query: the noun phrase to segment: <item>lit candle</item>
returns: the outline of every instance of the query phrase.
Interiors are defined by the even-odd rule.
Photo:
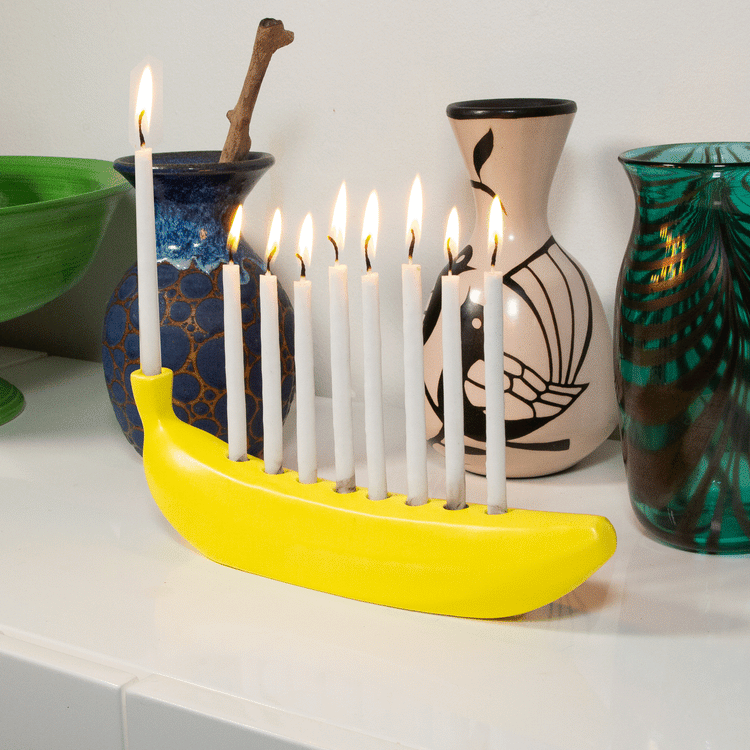
[[[338,492],[348,493],[356,490],[355,477],[351,393],[350,343],[349,312],[347,278],[347,266],[339,263],[339,254],[344,245],[346,218],[346,187],[342,184],[335,206],[329,239],[334,246],[335,262],[329,269],[330,338],[333,421],[336,488]]]
[[[270,263],[278,250],[281,231],[281,215],[278,208],[274,215],[267,245],[266,260],[266,273],[259,276],[261,331],[261,365],[263,421],[263,455],[266,474],[278,474],[282,472],[283,452],[283,426],[282,417],[278,295],[277,277],[270,273]]]
[[[407,227],[408,263],[402,265],[402,287],[405,401],[407,478],[407,502],[411,505],[420,505],[426,503],[428,498],[426,425],[424,391],[424,367],[422,321],[422,295],[421,266],[413,263],[413,253],[420,239],[422,214],[422,197],[421,182],[417,176],[412,187],[407,214]]]
[[[459,277],[452,274],[454,253],[458,251],[459,228],[457,211],[454,206],[450,214],[447,226],[445,246],[449,269],[448,274],[441,277],[442,309],[443,400],[443,411],[446,473],[446,508],[459,509],[465,507],[464,432],[462,353],[461,338],[461,306]]]
[[[503,234],[502,209],[499,198],[494,196],[489,215],[488,248],[490,255],[490,271],[484,273],[485,304],[484,309],[484,341],[486,416],[486,458],[487,512],[491,514],[504,513],[507,509],[505,466],[505,421],[503,323],[503,276],[496,268],[497,254],[501,247]]]
[[[362,244],[367,272],[361,277],[362,291],[364,385],[365,417],[365,430],[368,476],[368,497],[373,500],[380,500],[387,497],[382,382],[382,351],[379,298],[379,274],[372,270],[371,262],[375,255],[377,239],[378,221],[378,205],[377,194],[373,191],[368,200],[363,225]]]
[[[152,154],[152,148],[146,145],[146,138],[149,134],[152,119],[153,101],[153,76],[151,66],[147,65],[143,70],[138,89],[134,114],[137,137],[134,168],[135,176],[137,245],[138,296],[140,365],[144,375],[151,376],[161,373],[160,325],[155,224]]]
[[[242,205],[237,208],[232,224],[227,243],[230,261],[222,266],[224,313],[224,335],[228,445],[228,456],[231,461],[247,460],[247,429],[244,352],[241,306],[240,266],[232,261],[238,245],[242,220]]]
[[[306,277],[306,271],[311,259],[313,230],[312,218],[309,213],[304,220],[300,234],[297,256],[301,265],[300,279],[294,282],[295,370],[297,406],[297,448],[299,481],[306,484],[316,483],[317,479],[317,454],[316,450],[314,362],[312,322],[311,283]]]

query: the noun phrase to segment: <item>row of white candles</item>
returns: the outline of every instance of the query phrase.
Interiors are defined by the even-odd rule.
[[[402,264],[407,483],[408,503],[416,506],[428,501],[422,324],[421,266],[413,262],[413,253],[420,239],[422,216],[422,190],[418,177],[412,189],[407,217],[408,263]],[[498,197],[494,198],[488,221],[488,245],[492,267],[484,276],[484,331],[485,353],[487,512],[498,513],[506,510],[502,274],[494,268],[502,240],[502,211]],[[329,239],[336,254],[329,273],[332,396],[336,485],[338,492],[352,492],[355,488],[347,267],[338,260],[344,245],[346,218],[346,190],[343,184],[336,202]],[[465,506],[463,385],[459,277],[453,274],[454,255],[459,247],[457,210],[451,210],[445,238],[448,272],[441,280],[446,507],[456,510]],[[362,323],[364,364],[365,430],[369,497],[375,501],[387,497],[383,411],[382,360],[378,272],[372,271],[379,221],[377,195],[373,190],[367,205],[361,238],[367,271],[362,277]],[[161,363],[152,166],[152,152],[145,142],[150,122],[150,70],[146,67],[139,89],[135,116],[140,136],[135,156],[141,370],[147,376],[161,373]],[[312,331],[312,285],[306,274],[312,251],[312,217],[308,214],[301,230],[297,256],[301,264],[301,278],[294,285],[298,471],[300,483],[317,482]],[[269,266],[280,246],[281,218],[278,209],[272,222],[266,253],[267,270],[260,278],[262,388],[265,472],[275,474],[282,472],[283,441],[278,317],[278,283]],[[230,460],[247,459],[245,388],[240,291],[240,268],[231,257],[237,246],[242,219],[241,205],[234,216],[228,242],[230,261],[223,266],[226,383],[227,389],[228,453]]]

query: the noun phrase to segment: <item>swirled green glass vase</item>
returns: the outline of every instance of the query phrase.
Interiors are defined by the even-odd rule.
[[[750,143],[699,143],[640,148],[619,156],[632,184],[636,199],[635,223],[619,277],[615,323],[615,377],[623,431],[623,452],[631,499],[638,519],[661,540],[680,548],[709,553],[750,553],[750,184]]]

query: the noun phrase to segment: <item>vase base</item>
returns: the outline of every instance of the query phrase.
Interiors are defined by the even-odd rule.
[[[750,553],[750,539],[740,533],[732,536],[721,537],[718,533],[712,534],[710,528],[698,530],[691,534],[681,533],[678,529],[665,528],[655,523],[649,516],[634,503],[631,503],[637,519],[651,537],[664,544],[674,548],[697,553],[715,555],[741,555]],[[650,508],[651,513],[661,513]],[[667,512],[662,514],[667,518]]]

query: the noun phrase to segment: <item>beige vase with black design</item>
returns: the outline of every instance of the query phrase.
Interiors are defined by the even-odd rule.
[[[454,103],[446,109],[468,169],[476,203],[476,224],[471,238],[454,262],[453,273],[460,277],[464,384],[465,466],[471,472],[485,474],[485,407],[483,345],[483,276],[491,261],[487,249],[487,219],[493,195],[498,194],[504,209],[503,243],[495,266],[504,276],[504,350],[507,468],[508,477],[537,476],[557,472],[572,466],[599,446],[617,425],[611,335],[600,299],[586,270],[556,242],[549,229],[547,211],[549,191],[576,108],[574,101],[553,99],[498,99]],[[440,281],[438,277],[424,317],[425,371],[428,441],[443,453]]]

